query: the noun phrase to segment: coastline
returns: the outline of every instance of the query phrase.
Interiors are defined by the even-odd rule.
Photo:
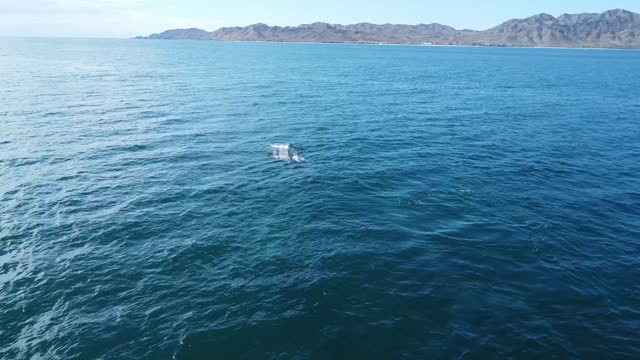
[[[329,45],[386,46],[413,47],[439,47],[462,48],[496,48],[519,49],[548,49],[571,50],[596,50],[600,51],[605,50],[628,51],[640,51],[640,48],[624,48],[582,47],[541,46],[495,45],[467,45],[439,44],[385,43],[371,43],[349,42],[328,42],[280,41],[258,40],[228,40],[206,39],[156,39],[141,37],[133,37],[128,40],[146,40],[169,41],[185,41],[208,42],[233,43],[256,43],[279,44],[306,44]]]

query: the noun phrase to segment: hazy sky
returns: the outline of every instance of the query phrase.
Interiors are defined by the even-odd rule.
[[[295,25],[319,21],[335,23],[355,23],[359,22],[416,24],[437,22],[458,28],[485,29],[512,18],[524,17],[543,12],[556,16],[566,12],[599,12],[615,8],[622,8],[640,13],[640,0],[537,0],[533,1],[499,0],[245,0],[184,0],[180,1],[160,0],[0,0],[0,36],[67,36],[90,37],[129,37],[157,32],[172,28],[197,27],[212,31],[223,26],[242,26],[262,21],[271,25]]]

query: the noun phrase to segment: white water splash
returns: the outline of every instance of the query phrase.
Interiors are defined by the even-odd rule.
[[[271,146],[273,157],[274,159],[286,161],[290,163],[299,163],[305,161],[304,157],[300,156],[297,151],[297,150],[290,146],[290,144],[272,144]]]

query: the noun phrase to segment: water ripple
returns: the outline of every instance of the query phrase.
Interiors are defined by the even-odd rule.
[[[636,358],[640,352],[640,284],[640,201],[639,128],[636,123],[640,63],[636,52],[592,52],[533,49],[484,49],[285,44],[45,39],[1,39],[0,77],[4,80],[0,126],[0,359],[197,359],[210,357],[271,359],[510,358]]]

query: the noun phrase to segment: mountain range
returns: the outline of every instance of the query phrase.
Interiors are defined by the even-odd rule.
[[[386,24],[380,25],[365,23],[350,25],[327,24],[321,22],[296,26],[270,26],[262,23],[241,27],[225,27],[212,32],[194,28],[170,30],[137,39],[245,41],[298,42],[379,44],[454,45],[479,46],[552,47],[640,49],[640,15],[626,10],[617,9],[599,13],[564,14],[558,17],[547,14],[540,14],[523,19],[514,19],[484,31],[466,30],[459,30],[449,26],[438,24],[402,25],[394,24]]]

